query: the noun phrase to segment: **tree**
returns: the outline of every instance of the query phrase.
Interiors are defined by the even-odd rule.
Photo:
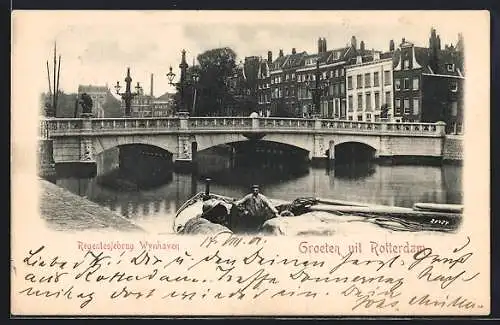
[[[197,57],[199,66],[189,67],[186,73],[186,82],[184,92],[184,104],[188,110],[191,110],[194,94],[194,90],[193,86],[196,86],[197,94],[195,116],[203,116],[219,114],[225,106],[226,103],[231,102],[232,97],[228,89],[228,79],[235,75],[236,66],[235,62],[236,58],[236,53],[231,49],[226,47],[224,48],[219,48],[206,51]],[[192,73],[195,71],[199,73],[199,81],[197,85],[192,85]],[[180,100],[178,88],[178,93],[175,98],[176,107],[179,108]]]

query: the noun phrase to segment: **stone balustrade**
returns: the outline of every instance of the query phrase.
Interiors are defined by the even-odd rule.
[[[195,132],[199,131],[244,132],[252,131],[269,133],[294,130],[305,132],[324,133],[390,134],[396,134],[422,136],[445,136],[445,122],[429,123],[400,123],[378,122],[343,121],[328,119],[280,118],[272,117],[260,117],[256,118],[244,117],[170,117],[168,118],[49,118],[40,120],[40,138],[45,139],[57,136],[62,136],[102,134],[151,133],[190,131]]]

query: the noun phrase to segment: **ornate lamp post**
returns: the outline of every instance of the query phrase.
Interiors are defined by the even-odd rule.
[[[181,62],[179,66],[181,71],[180,80],[178,83],[174,83],[173,80],[175,77],[175,73],[172,72],[172,66],[169,67],[169,73],[166,75],[169,81],[169,84],[175,86],[179,86],[180,98],[180,103],[179,108],[178,115],[185,115],[183,116],[189,115],[189,113],[185,106],[184,90],[185,88],[187,67],[188,67],[186,60],[186,52],[183,48]]]
[[[138,81],[135,88],[137,92],[131,92],[131,85],[132,79],[130,75],[130,68],[127,68],[127,75],[125,79],[126,87],[125,92],[121,93],[120,92],[121,86],[118,80],[115,86],[116,94],[120,95],[122,99],[125,103],[125,117],[130,117],[131,115],[131,102],[133,98],[141,93],[142,89]]]
[[[192,75],[193,86],[194,90],[192,110],[193,115],[195,112],[197,96],[197,85],[199,81],[199,77],[200,77],[198,72],[194,71]]]
[[[319,67],[319,60],[317,60],[316,63],[315,79],[315,83],[313,87],[309,81],[310,80],[306,80],[306,87],[312,94],[313,103],[314,107],[313,117],[316,118],[320,116],[321,115],[320,106],[321,96],[325,89],[326,88],[327,88],[329,84],[328,80],[326,83],[321,83],[321,73]]]

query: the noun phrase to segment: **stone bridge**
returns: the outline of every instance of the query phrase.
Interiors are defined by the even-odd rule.
[[[112,148],[130,144],[145,144],[161,148],[171,153],[175,162],[192,162],[193,149],[200,151],[214,146],[253,139],[260,141],[270,141],[298,147],[309,152],[309,159],[325,158],[334,159],[336,148],[348,143],[359,143],[367,146],[373,150],[375,158],[414,157],[429,157],[442,158],[445,135],[445,123],[398,123],[343,121],[324,119],[225,117],[173,117],[169,118],[45,118],[40,121],[40,139],[50,143],[54,163],[79,162],[95,162],[95,156],[104,151]]]

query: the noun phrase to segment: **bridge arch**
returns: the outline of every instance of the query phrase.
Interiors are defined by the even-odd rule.
[[[368,161],[372,160],[377,157],[377,148],[365,142],[357,141],[343,141],[339,143],[335,143],[334,148],[334,158],[336,162],[364,161]]]
[[[178,139],[177,135],[156,135],[152,136],[142,135],[135,135],[131,136],[99,136],[93,138],[93,149],[94,155],[98,155],[103,152],[110,149],[126,145],[147,145],[159,148],[164,150],[174,155],[176,154],[178,145]]]

